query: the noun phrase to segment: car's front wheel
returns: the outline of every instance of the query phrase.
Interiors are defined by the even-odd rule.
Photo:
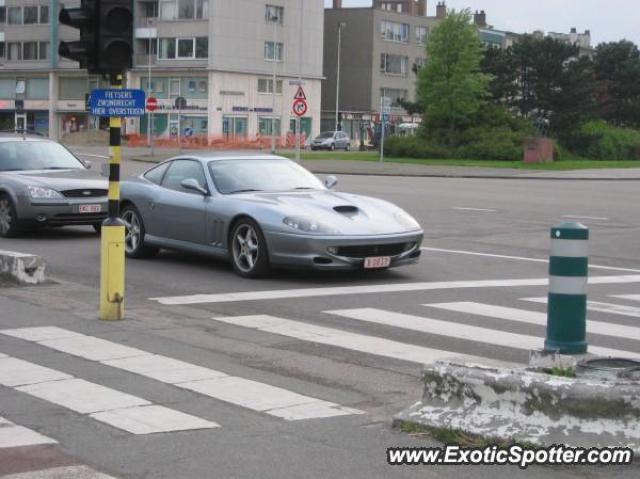
[[[7,194],[0,194],[0,236],[3,237],[9,238],[18,236],[20,232],[16,210],[12,200]]]
[[[144,244],[145,234],[144,224],[141,215],[135,206],[129,204],[122,209],[121,218],[125,224],[125,255],[132,258],[143,258],[150,257],[158,253],[158,248],[148,246]]]
[[[237,222],[234,226],[230,236],[230,254],[233,267],[237,274],[243,277],[250,278],[255,278],[265,275],[270,269],[269,264],[267,244],[263,234],[258,224],[250,218],[243,218]]]

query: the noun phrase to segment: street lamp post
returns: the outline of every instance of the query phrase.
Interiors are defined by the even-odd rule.
[[[273,55],[272,59],[273,63],[272,82],[272,115],[270,123],[271,125],[270,131],[271,135],[271,153],[275,155],[276,149],[275,124],[276,114],[276,98],[277,66],[277,26],[280,18],[277,15],[270,18],[273,24]]]
[[[339,126],[339,101],[340,79],[340,72],[341,40],[341,35],[342,29],[346,27],[346,23],[341,21],[338,25],[338,37],[337,60],[337,64],[336,87],[336,96],[335,119],[335,127],[336,131],[340,129]]]

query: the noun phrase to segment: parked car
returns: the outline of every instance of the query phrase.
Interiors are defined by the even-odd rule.
[[[344,149],[345,151],[349,151],[351,147],[351,142],[349,137],[344,131],[326,131],[328,132],[323,132],[314,139],[311,143],[311,149],[313,150],[324,149],[332,151],[336,149]]]
[[[391,203],[370,197],[332,191],[337,181],[334,177],[328,177],[324,184],[310,172],[288,159],[272,155],[242,156],[225,154],[218,156],[180,156],[166,161],[122,183],[121,215],[126,225],[125,252],[131,258],[151,257],[161,248],[182,250],[229,259],[237,273],[244,277],[262,276],[273,267],[331,270],[350,270],[388,268],[416,262],[420,255],[423,232],[419,224],[407,213]]]
[[[1,134],[0,139],[0,237],[13,237],[18,235],[26,228],[32,227],[78,225],[91,225],[98,231],[107,214],[108,194],[108,181],[99,174],[89,171],[89,164],[82,162],[66,148],[58,143],[41,137],[15,134]]]

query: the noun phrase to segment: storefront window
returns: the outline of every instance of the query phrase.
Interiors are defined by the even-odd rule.
[[[62,100],[85,100],[85,95],[89,90],[87,77],[79,77],[77,78],[71,77],[69,78],[60,78],[59,83],[59,98]]]
[[[229,137],[247,137],[247,123],[248,125],[247,117],[241,117],[223,116],[223,132],[224,136]]]
[[[263,117],[259,117],[258,122],[259,135],[264,136],[272,136],[272,122],[273,124],[273,135],[277,136],[281,135],[281,122],[280,118]]]
[[[31,79],[27,79],[26,94],[27,99],[49,99],[49,78],[33,78]]]

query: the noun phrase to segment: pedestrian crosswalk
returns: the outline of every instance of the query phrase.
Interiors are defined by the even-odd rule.
[[[279,421],[323,420],[359,415],[365,412],[312,394],[299,382],[291,389],[245,377],[119,342],[54,326],[44,326],[0,330],[0,337],[15,344],[27,342],[44,352],[61,354],[56,365],[79,361],[88,362],[92,367],[74,368],[72,372],[42,362],[44,355],[37,355],[28,361],[6,350],[0,353],[0,386],[71,412],[100,427],[107,426],[133,436],[190,431],[210,431],[213,435],[225,430],[228,418],[217,414],[216,401],[242,409],[244,413]],[[477,363],[504,359],[510,349],[509,362],[517,355],[523,363],[529,351],[543,348],[547,314],[529,298],[520,298],[515,307],[476,301],[428,302],[399,307],[405,311],[370,307],[358,308],[328,309],[300,317],[268,314],[228,316],[215,316],[212,320],[226,327],[256,330],[258,335],[271,335],[306,344],[322,345],[328,348],[301,348],[306,354],[337,358],[331,348],[344,350],[347,363],[357,357],[357,363],[379,367],[379,359],[401,361],[411,366],[453,357]],[[640,360],[640,327],[628,325],[635,307],[619,303],[640,300],[639,295],[609,295],[610,302],[590,302],[591,310],[601,312],[597,320],[589,320],[587,326],[590,337],[589,352],[603,356],[620,356]],[[117,388],[108,387],[99,380],[76,372],[96,369],[139,377],[187,394],[212,407],[191,409],[190,403],[160,404],[127,390],[130,381]],[[48,430],[43,434],[0,417],[0,448],[56,445],[60,438]],[[611,338],[624,340],[617,349]]]
[[[617,304],[607,303],[609,302],[587,301],[587,309],[594,311],[614,314],[633,317],[640,318],[640,308]],[[523,300],[532,302],[543,303],[547,302],[547,297],[533,297],[531,298],[523,298]]]

